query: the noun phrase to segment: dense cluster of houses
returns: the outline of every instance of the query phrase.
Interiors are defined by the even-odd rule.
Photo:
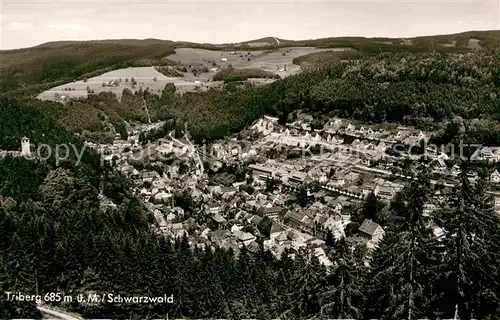
[[[212,144],[209,150],[201,150],[190,142],[188,136],[178,139],[168,136],[141,146],[138,140],[140,130],[132,131],[127,142],[118,138],[111,145],[92,145],[133,181],[136,194],[141,197],[156,221],[155,228],[161,233],[173,238],[186,237],[191,245],[200,247],[215,246],[239,252],[243,247],[252,252],[265,248],[277,256],[288,250],[308,249],[325,265],[331,264],[325,253],[325,235],[329,232],[336,238],[344,236],[346,228],[351,222],[351,214],[360,207],[362,200],[372,193],[384,201],[390,201],[403,187],[409,171],[417,169],[412,167],[401,170],[401,159],[388,155],[387,151],[394,143],[417,144],[423,139],[427,139],[427,134],[420,131],[401,127],[393,132],[378,130],[368,126],[357,127],[349,122],[334,118],[321,130],[312,130],[308,122],[298,122],[285,126],[278,125],[278,119],[265,116],[244,132],[249,134],[245,139],[228,138]],[[358,228],[356,243],[364,243],[369,248],[374,249],[385,234],[383,228],[374,221],[364,220]],[[455,165],[448,166],[447,158],[437,154],[427,165],[434,174],[454,178],[461,170]],[[222,183],[212,177],[224,168],[234,164],[247,168],[244,180]],[[177,200],[178,194],[187,194],[194,204],[187,212]],[[439,190],[434,201],[424,205],[425,214],[431,214],[439,205]],[[309,203],[298,205],[298,189],[305,186]],[[310,149],[319,147],[321,152],[308,152],[290,158],[290,153],[302,148]],[[500,184],[500,172],[494,171],[490,178],[493,183]],[[500,196],[495,202],[500,211]],[[278,156],[270,156],[273,150],[277,152]]]
[[[106,159],[113,162],[119,170],[133,181],[136,194],[143,199],[147,209],[155,217],[157,231],[174,238],[187,236],[191,244],[202,247],[209,245],[218,246],[238,252],[243,246],[254,253],[262,246],[278,256],[287,249],[311,248],[323,264],[330,264],[324,252],[324,243],[323,238],[326,230],[330,230],[336,237],[342,236],[345,227],[350,221],[349,209],[359,200],[346,196],[331,194],[325,189],[311,196],[316,200],[311,205],[304,208],[297,205],[289,206],[285,204],[294,202],[293,188],[304,183],[309,179],[314,180],[308,174],[292,164],[280,165],[273,169],[263,164],[250,164],[246,182],[235,182],[231,186],[213,184],[194,159],[196,152],[186,139],[163,138],[144,146],[139,145],[137,132],[131,132],[129,140],[125,141],[117,138],[111,145],[100,145],[88,144],[103,153]],[[241,141],[227,140],[213,145],[207,159],[214,163],[229,164],[257,157],[263,148],[258,140],[252,145],[241,145]],[[188,193],[196,204],[196,213],[188,213],[175,203],[175,193]],[[181,173],[180,165],[174,163],[164,167],[161,172],[151,168],[162,162],[168,153],[177,158],[183,158],[188,169]],[[287,187],[271,192],[266,190],[266,182],[270,177],[278,179]],[[250,194],[239,187],[249,183],[255,191]],[[206,169],[214,170],[214,166]]]

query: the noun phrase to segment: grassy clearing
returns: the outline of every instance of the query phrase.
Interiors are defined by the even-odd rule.
[[[134,92],[140,90],[144,90],[149,89],[149,91],[156,94],[160,94],[163,89],[168,82],[193,84],[183,79],[168,77],[151,67],[133,67],[110,71],[95,77],[63,84],[49,89],[40,94],[38,98],[45,100],[56,100],[56,94],[65,96],[71,98],[87,97],[90,92],[97,94],[103,92],[109,92],[114,93],[120,99],[124,89],[128,89]]]

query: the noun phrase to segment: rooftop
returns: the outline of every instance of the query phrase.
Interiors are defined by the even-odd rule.
[[[373,235],[376,230],[376,229],[380,227],[380,225],[373,221],[369,219],[365,219],[362,224],[359,228],[358,230],[371,236]]]

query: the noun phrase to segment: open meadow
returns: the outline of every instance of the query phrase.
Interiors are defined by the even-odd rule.
[[[236,69],[257,69],[277,74],[284,77],[294,74],[300,71],[300,66],[293,64],[293,59],[298,57],[317,52],[332,51],[340,51],[353,50],[350,48],[340,48],[320,49],[312,47],[287,47],[278,49],[263,51],[217,51],[194,48],[179,48],[175,50],[175,54],[169,55],[168,59],[175,62],[179,65],[193,66],[199,68],[207,67],[211,72],[201,74],[198,76],[204,79],[211,79],[220,68],[225,68],[230,65]]]
[[[274,75],[278,75],[282,78],[298,73],[301,67],[292,63],[294,58],[314,53],[329,51],[340,51],[353,50],[348,48],[319,49],[312,47],[288,47],[265,51],[217,51],[194,48],[176,48],[175,53],[166,57],[170,60],[175,62],[180,70],[184,69],[182,73],[183,77],[168,77],[151,67],[133,67],[114,70],[98,76],[72,82],[54,87],[39,94],[38,98],[43,100],[62,101],[73,98],[87,97],[89,93],[112,92],[120,99],[124,89],[128,88],[133,92],[146,89],[159,95],[167,83],[174,83],[178,92],[183,93],[193,91],[202,91],[212,87],[219,86],[221,82],[213,80],[218,71],[226,69],[231,65],[236,70],[243,69],[253,71],[248,77],[259,79],[258,73]]]
[[[44,100],[63,100],[71,98],[87,97],[90,91],[96,94],[103,92],[113,92],[119,100],[123,91],[126,87],[134,92],[141,89],[145,90],[147,87],[150,92],[160,94],[167,83],[174,83],[180,92],[193,91],[195,87],[199,87],[202,85],[194,81],[178,77],[167,77],[154,69],[153,67],[133,67],[129,68],[120,69],[105,73],[101,75],[84,80],[76,81],[55,87],[40,94],[38,98]]]

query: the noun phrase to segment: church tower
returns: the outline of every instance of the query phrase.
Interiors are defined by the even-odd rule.
[[[22,150],[21,154],[24,156],[31,156],[31,153],[30,142],[29,138],[25,137],[24,136],[21,140],[21,144]]]

